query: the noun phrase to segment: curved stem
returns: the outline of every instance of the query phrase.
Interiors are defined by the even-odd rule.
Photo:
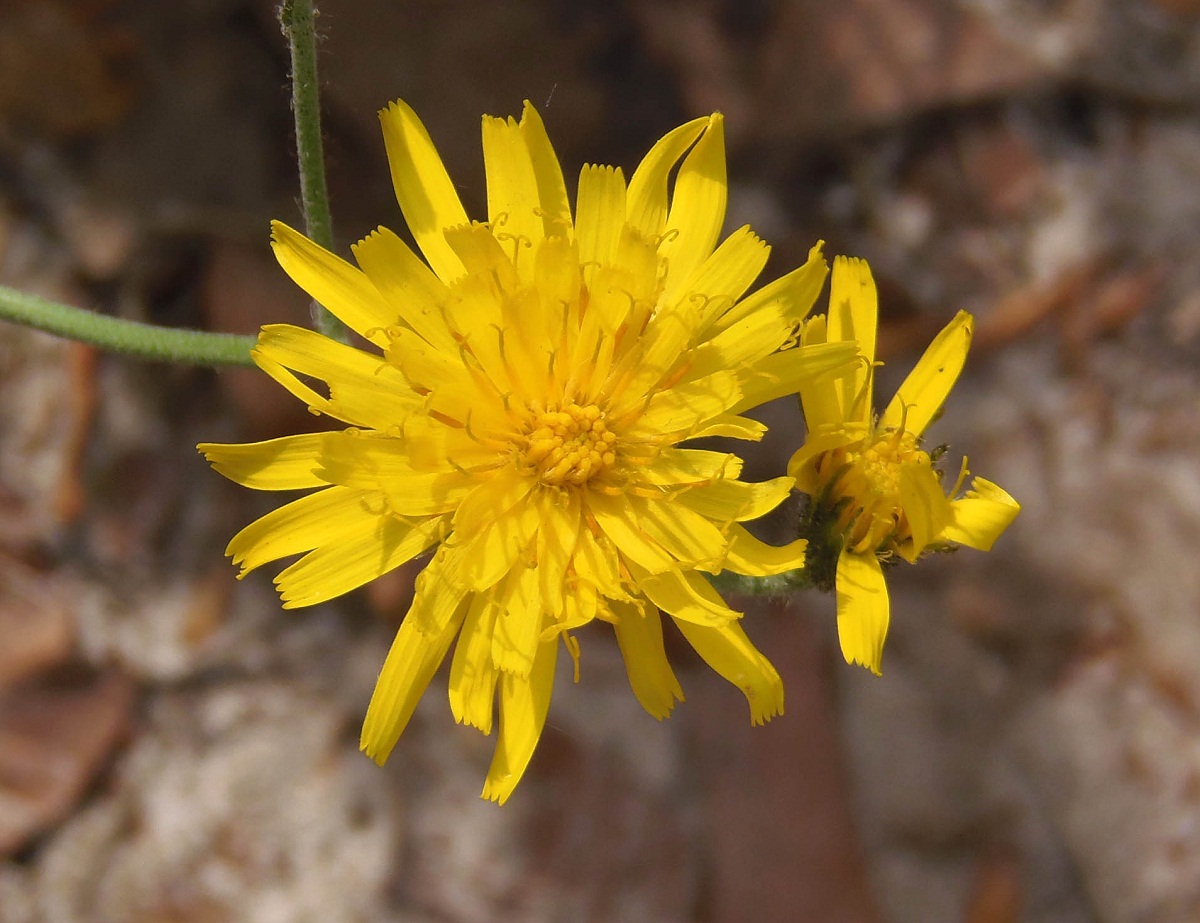
[[[332,227],[326,180],[320,117],[319,89],[316,55],[315,12],[312,0],[283,0],[278,14],[283,33],[288,40],[292,67],[292,98],[303,215],[307,237],[327,250],[333,249]],[[314,320],[316,329],[324,335],[343,342],[348,340],[345,328],[328,310],[314,301]]]
[[[250,352],[256,342],[256,337],[163,327],[115,318],[55,302],[5,286],[0,285],[0,319],[15,322],[59,336],[146,359],[209,366],[236,365],[253,366]]]

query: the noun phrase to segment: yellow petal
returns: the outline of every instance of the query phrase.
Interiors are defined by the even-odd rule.
[[[321,434],[303,434],[249,444],[221,444],[201,443],[197,448],[218,473],[243,486],[261,490],[296,490],[328,486],[316,473],[318,466],[317,456],[323,438]]]
[[[447,287],[401,238],[387,228],[381,227],[350,247],[357,261],[386,302],[389,313],[385,326],[402,321],[434,347],[444,351],[454,352],[458,347],[446,325],[440,308],[450,295]]]
[[[750,483],[728,479],[722,479],[685,491],[679,498],[680,503],[710,520],[723,523],[756,519],[771,511],[789,495],[795,480],[790,477],[781,477],[764,482]]]
[[[622,603],[613,603],[609,604],[616,618],[613,625],[631,687],[637,700],[650,715],[659,720],[668,717],[676,701],[684,701],[683,692],[666,656],[660,615],[657,610],[647,606],[639,607]]]
[[[495,447],[486,447],[461,428],[452,426],[425,414],[413,414],[407,418],[401,426],[398,438],[387,437],[388,444],[400,443],[412,469],[420,471],[459,469],[470,470],[495,467],[501,456]]]
[[[544,233],[546,237],[567,235],[571,228],[571,216],[568,198],[561,166],[552,146],[540,115],[529,101],[525,99],[520,127],[533,167],[544,224]]]
[[[492,659],[492,637],[497,611],[484,594],[473,594],[452,660],[449,682],[449,699],[452,712],[457,722],[475,727],[486,735],[491,733],[494,709],[494,700],[498,674]]]
[[[383,482],[375,482],[385,495],[389,509],[398,517],[418,517],[453,512],[462,500],[475,486],[466,476],[458,472],[417,473],[404,477],[395,477]],[[346,479],[372,483],[371,477]],[[321,471],[328,474],[332,469],[324,466]],[[331,476],[332,482],[341,483],[340,479]]]
[[[409,419],[400,431],[386,434],[370,431],[351,429],[317,435],[322,456],[334,463],[355,464],[369,470],[380,481],[393,477],[406,477],[419,472],[460,473],[463,467],[477,466],[480,460],[494,461],[495,450],[478,449],[478,444],[458,430],[420,414]],[[463,451],[468,446],[477,447],[476,454],[468,454]]]
[[[462,264],[444,239],[444,229],[467,223],[468,219],[454,186],[427,131],[413,110],[401,100],[396,100],[379,113],[395,193],[407,224],[430,266],[442,280],[450,282],[462,274]]]
[[[225,551],[241,567],[240,578],[265,563],[311,550],[325,544],[335,543],[350,534],[371,529],[385,507],[381,494],[339,487],[330,487],[313,493],[278,508],[246,526],[231,539]]]
[[[421,394],[444,387],[451,383],[464,387],[473,387],[469,373],[463,363],[457,344],[450,348],[442,348],[434,346],[414,332],[407,329],[394,329],[387,353],[390,363],[398,369],[411,389]]]
[[[493,599],[499,610],[492,638],[492,659],[497,669],[505,673],[527,676],[537,655],[543,624],[541,600],[536,567],[516,566]]]
[[[606,166],[587,165],[582,168],[578,184],[575,233],[579,246],[580,261],[589,285],[599,265],[611,263],[615,257],[625,218],[626,191],[623,175],[620,169]]]
[[[700,317],[698,303],[686,299],[677,305],[661,305],[639,340],[638,349],[628,354],[627,362],[632,366],[615,393],[626,395],[629,400],[641,401],[676,367],[687,352],[698,326]],[[618,413],[629,404],[625,401],[617,404],[613,410]]]
[[[629,392],[614,409],[614,416],[639,414],[633,424],[625,428],[629,438],[661,441],[668,434],[678,434],[678,438],[686,438],[708,420],[719,416],[739,402],[742,395],[737,374],[729,370],[724,370],[694,381],[686,382],[656,393],[646,402],[644,393]]]
[[[759,273],[765,263],[769,249],[747,226],[728,237],[678,291],[681,299],[673,303],[671,294],[665,292],[651,324],[641,339],[642,354],[637,361],[637,368],[625,386],[628,393],[641,395],[651,390],[675,367],[711,321],[735,301]],[[693,380],[742,363],[735,357],[727,357],[725,362],[691,370],[687,379]],[[751,356],[757,359],[769,354],[786,338],[790,324],[781,324],[778,339]]]
[[[788,464],[788,475],[794,478],[796,489],[811,496],[816,494],[822,489],[823,484],[814,464],[815,460],[824,453],[850,444],[861,439],[862,435],[840,428],[829,431],[810,431],[804,444],[793,455]]]
[[[835,258],[832,275],[828,321],[828,338],[830,342],[856,342],[867,363],[859,365],[841,381],[840,402],[843,419],[868,422],[873,414],[873,383],[878,309],[877,290],[868,264],[862,259],[839,256]]]
[[[404,619],[388,654],[376,684],[361,731],[360,749],[381,766],[385,762],[411,717],[416,705],[444,657],[466,611],[466,604],[461,604],[440,630],[433,633],[422,633],[411,613]]]
[[[498,742],[481,797],[503,804],[512,793],[527,768],[544,726],[551,698],[558,645],[557,638],[540,644],[532,670],[526,678],[503,673],[500,682],[500,725]]]
[[[363,272],[312,241],[280,221],[271,221],[272,248],[280,265],[293,281],[348,327],[378,346],[386,346],[387,338],[382,330],[395,321],[395,314],[368,277]]]
[[[796,323],[807,317],[820,293],[829,270],[828,265],[822,253],[823,242],[819,242],[811,248],[805,264],[764,286],[720,315],[713,324],[708,335],[714,336],[762,310],[768,310]]]
[[[532,277],[532,247],[544,237],[544,227],[540,204],[538,183],[523,132],[515,119],[484,116],[482,120],[482,137],[488,204],[488,218],[492,231],[504,244],[509,254],[518,249],[516,265],[526,279]]]
[[[602,531],[625,558],[635,562],[650,573],[659,573],[676,567],[676,561],[656,542],[647,535],[638,524],[624,500],[592,492],[588,496],[586,501],[588,510]]]
[[[534,274],[538,293],[548,309],[552,306],[559,327],[563,322],[563,305],[567,305],[571,315],[567,333],[571,333],[578,329],[582,278],[577,241],[559,237],[545,239],[536,250]],[[542,327],[551,346],[555,346],[560,330],[551,335],[551,325],[546,324]]]
[[[699,439],[712,436],[719,436],[750,441],[761,441],[768,430],[767,426],[751,418],[734,414],[722,414],[713,418],[692,433],[691,438]]]
[[[619,599],[625,596],[621,583],[619,556],[612,543],[603,535],[595,536],[589,526],[581,525],[572,562],[572,566],[581,584],[586,583],[608,598]],[[669,558],[664,557],[666,566],[670,566]],[[662,549],[656,549],[660,555]]]
[[[828,343],[811,346],[801,346],[768,356],[740,375],[738,382],[743,395],[729,410],[738,413],[779,397],[796,394],[805,382],[849,373],[858,366],[856,345],[852,343]]]
[[[1020,505],[1006,492],[997,485],[983,478],[975,478],[972,489],[963,498],[950,502],[950,521],[942,532],[941,538],[984,551],[990,550],[995,541],[1015,519],[1020,510]]]
[[[742,526],[735,523],[727,529],[728,549],[723,568],[748,576],[771,576],[804,567],[807,542],[803,539],[798,539],[784,546],[773,546],[762,542],[751,534]]]
[[[806,428],[810,434],[828,428],[839,427],[847,421],[841,406],[841,383],[831,378],[818,378],[801,382],[799,392]],[[801,337],[801,346],[813,346],[828,343],[827,319],[823,314],[812,318],[804,325]]]
[[[768,306],[742,319],[696,348],[692,354],[687,378],[698,378],[723,368],[736,368],[759,361],[778,350],[792,335],[793,324],[772,307]]]
[[[470,593],[457,572],[461,557],[443,543],[438,549],[428,564],[418,575],[415,581],[415,597],[407,617],[416,621],[417,629],[426,634],[435,634],[441,632],[447,623],[463,613],[458,612],[460,604]]]
[[[912,531],[914,560],[933,541],[941,534],[951,518],[950,503],[943,491],[937,475],[928,464],[906,464],[900,467],[899,482],[902,506]]]
[[[714,112],[705,131],[686,156],[676,176],[666,224],[666,231],[658,252],[668,260],[668,273],[662,301],[671,304],[685,293],[685,287],[695,271],[712,253],[724,221],[727,196],[727,186],[723,116]]]
[[[625,290],[627,302],[631,300],[644,303],[641,307],[646,310],[653,309],[658,292],[660,262],[657,239],[647,237],[629,224],[622,226],[612,267],[618,271],[614,286],[618,285]]]
[[[529,493],[535,482],[520,473],[512,466],[504,467],[490,479],[483,482],[462,501],[457,510],[454,521],[455,530],[461,538],[472,538],[497,519],[522,501]]]
[[[328,483],[368,490],[378,490],[384,494],[392,511],[402,517],[427,516],[453,511],[476,485],[469,476],[453,469],[430,472],[416,472],[409,465],[401,443],[393,449],[388,445],[401,440],[346,433],[329,433],[322,440],[319,473]]]
[[[783,713],[784,695],[782,680],[770,662],[753,646],[739,623],[732,621],[714,628],[676,619],[676,624],[687,640],[706,663],[720,675],[743,691],[749,703],[752,724],[759,725],[773,717]]]
[[[679,621],[708,626],[718,626],[741,617],[742,613],[730,608],[709,582],[697,573],[671,570],[658,574],[651,575],[631,563],[630,569],[636,579],[638,590],[660,609]]]
[[[693,565],[716,566],[725,554],[726,542],[722,533],[714,523],[680,503],[667,499],[652,499],[630,495],[625,501],[640,529],[678,560]]]
[[[464,285],[484,283],[488,287],[479,289],[488,295],[490,301],[496,301],[495,282],[499,283],[501,290],[510,291],[515,288],[516,278],[512,260],[488,224],[472,223],[449,228],[444,233],[446,242],[461,261],[469,277],[459,281]],[[461,330],[470,330],[472,325],[462,325]]]
[[[457,554],[460,560],[459,571],[461,578],[471,589],[482,591],[493,586],[510,571],[519,557],[527,552],[538,531],[539,523],[539,507],[530,501],[517,504],[489,523],[475,530],[455,534],[455,540],[464,542]]]
[[[837,623],[841,649],[847,663],[865,666],[877,675],[881,674],[882,651],[890,619],[890,607],[887,588],[881,566],[873,553],[862,555],[843,550],[839,557],[836,573]]]
[[[938,334],[909,374],[880,419],[880,427],[885,428],[903,429],[919,437],[938,413],[958,378],[965,363],[973,335],[973,319],[966,311],[960,311],[952,321]]]
[[[541,640],[546,641],[593,621],[601,615],[599,604],[599,595],[592,585],[579,581],[569,593],[563,596],[561,613],[556,620],[544,619]]]
[[[277,324],[263,327],[251,356],[258,366],[312,408],[347,423],[384,430],[402,421],[421,405],[401,373],[379,357],[332,340],[313,331],[291,325]],[[326,398],[298,378],[295,373],[325,381],[331,394]]]
[[[678,290],[684,299],[701,302],[699,326],[701,330],[707,329],[719,317],[727,313],[760,274],[766,264],[771,248],[747,226],[735,230],[701,264],[690,279]],[[670,294],[664,291],[664,302]]]
[[[640,163],[630,180],[627,213],[627,222],[640,230],[646,237],[655,238],[662,234],[665,227],[668,205],[668,178],[678,161],[708,127],[711,119],[703,117],[691,121],[673,130],[656,142]]]
[[[742,462],[736,455],[711,450],[666,448],[648,464],[637,469],[638,478],[648,484],[661,485],[676,485],[690,483],[697,483],[718,477],[736,478],[741,474]]]
[[[283,601],[283,608],[292,609],[327,601],[374,580],[420,554],[441,538],[445,529],[445,518],[436,517],[415,525],[384,515],[375,517],[376,521],[367,529],[340,537],[335,544],[323,544],[280,573],[274,581]]]
[[[433,415],[439,422],[465,429],[474,425],[474,433],[486,432],[488,421],[504,420],[506,413],[500,393],[486,377],[478,374],[478,362],[469,368],[463,363],[463,354],[452,355],[432,347],[409,330],[396,329],[388,353],[389,360],[399,371],[414,396],[422,394],[419,416]],[[407,430],[411,417],[403,421],[402,426]],[[495,334],[496,328],[490,328],[483,333]]]
[[[537,568],[543,605],[550,616],[558,616],[562,610],[566,576],[578,539],[581,520],[581,503],[577,491],[544,491],[540,499],[539,526],[537,533]]]

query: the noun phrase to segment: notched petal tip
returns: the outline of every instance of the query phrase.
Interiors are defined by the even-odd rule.
[[[881,663],[873,663],[863,659],[855,659],[851,660],[847,656],[846,660],[848,664],[864,668],[877,677],[882,677]]]
[[[503,806],[507,801],[515,789],[518,780],[511,780],[511,773],[494,780],[490,776],[486,779],[480,795],[481,799],[493,802],[498,806]]]
[[[775,681],[767,698],[751,698],[749,702],[750,708],[750,718],[752,726],[763,726],[769,721],[784,714],[784,690],[781,679],[776,674]]]
[[[396,115],[409,115],[415,117],[415,112],[402,98],[396,98],[376,111],[378,116],[382,120],[385,116]]]
[[[733,623],[717,627],[701,626],[675,618],[675,623],[688,641],[705,662],[720,675],[741,690],[749,704],[751,725],[760,725],[775,716],[783,713],[784,692],[781,678],[771,663],[751,642],[739,624]]]
[[[359,750],[363,753],[380,767],[385,765],[390,755],[391,749],[382,751],[376,748],[374,741],[367,740],[364,731],[364,735],[360,737]]]

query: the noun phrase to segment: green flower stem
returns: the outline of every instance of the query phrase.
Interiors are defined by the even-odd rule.
[[[114,318],[55,302],[5,286],[0,286],[0,319],[18,323],[60,336],[145,359],[209,366],[235,365],[252,366],[250,352],[256,342],[255,337],[162,327]]]
[[[312,0],[283,0],[278,14],[283,33],[288,40],[292,67],[292,98],[303,215],[307,237],[328,250],[333,249],[332,228],[326,180],[320,117],[319,89],[316,55],[315,12]],[[314,301],[314,319],[317,330],[324,335],[342,342],[349,341],[345,328],[328,310]]]
[[[812,588],[812,583],[805,569],[796,569],[779,575],[760,577],[751,577],[724,571],[717,575],[708,577],[714,588],[723,593],[751,596],[786,597],[799,590]]]

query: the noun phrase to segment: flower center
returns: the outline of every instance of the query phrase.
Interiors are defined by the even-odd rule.
[[[594,404],[582,405],[572,402],[560,406],[552,404],[544,408],[532,407],[521,456],[522,463],[530,468],[543,484],[557,487],[566,484],[581,485],[613,465],[616,459],[615,445],[618,436],[607,428],[603,411]]]
[[[832,479],[828,501],[833,505],[844,504],[837,522],[848,546],[859,552],[888,550],[911,536],[911,529],[904,511],[900,489],[900,470],[907,465],[931,465],[930,455],[918,447],[917,438],[908,432],[888,431],[863,444],[831,451],[821,462],[822,473]]]

